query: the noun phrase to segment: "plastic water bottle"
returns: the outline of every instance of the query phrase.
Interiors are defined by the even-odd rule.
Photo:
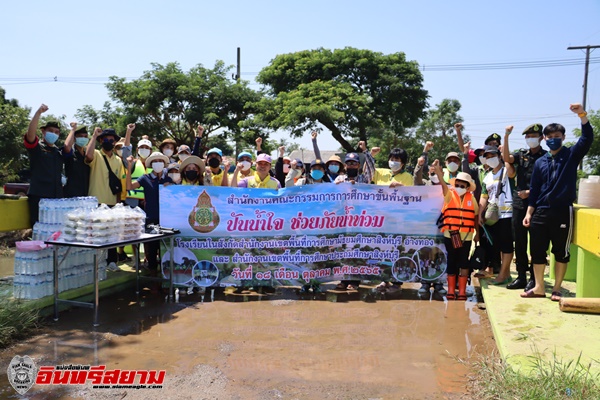
[[[175,291],[175,303],[179,303],[179,298],[180,296],[179,289],[178,287]]]

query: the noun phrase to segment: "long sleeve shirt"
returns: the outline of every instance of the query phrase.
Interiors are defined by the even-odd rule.
[[[582,134],[576,144],[569,148],[564,146],[553,156],[550,151],[544,156],[538,159],[535,163],[530,185],[529,205],[538,208],[559,208],[571,206],[576,198],[576,191],[577,173],[578,165],[589,150],[593,141],[593,131],[591,123],[582,124]]]

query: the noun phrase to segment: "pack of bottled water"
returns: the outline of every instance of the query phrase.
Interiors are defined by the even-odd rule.
[[[86,197],[65,198],[55,199],[41,199],[39,205],[39,221],[34,225],[32,239],[35,240],[47,240],[56,232],[62,231],[68,213],[74,210],[79,209],[87,211],[91,211],[97,208],[97,197],[88,196]]]
[[[16,251],[14,267],[14,297],[21,299],[37,299],[52,295],[54,290],[53,255],[53,247],[32,251]],[[93,283],[93,260],[94,250],[79,248],[71,248],[68,252],[66,248],[60,247],[57,256],[58,262],[59,292],[85,286]],[[104,254],[99,263],[99,280],[106,280],[106,263]]]

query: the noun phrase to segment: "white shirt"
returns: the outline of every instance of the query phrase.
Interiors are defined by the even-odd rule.
[[[500,219],[508,218],[512,218],[512,202],[513,204],[512,191],[507,172],[505,168],[501,168],[497,173],[493,173],[493,171],[489,171],[484,177],[483,184],[486,190],[488,197],[488,202],[494,204],[498,204]],[[499,197],[496,195],[498,186],[502,173],[504,173],[504,178],[502,187],[502,191]]]

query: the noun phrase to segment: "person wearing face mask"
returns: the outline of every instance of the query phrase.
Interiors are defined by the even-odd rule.
[[[191,152],[190,147],[184,144],[185,145],[180,145],[178,148],[177,156],[179,160],[178,162],[181,164],[187,158],[192,155]]]
[[[363,141],[359,141],[359,150],[365,155],[365,160],[362,173],[359,173],[360,165],[360,158],[358,153],[347,153],[344,160],[345,166],[345,174],[340,174],[336,177],[334,182],[337,184],[344,182],[355,183],[364,183],[369,184],[372,182],[375,171],[375,162],[370,152],[367,151],[366,143]],[[373,149],[377,152],[376,148]]]
[[[85,149],[89,142],[88,132],[85,126],[80,127],[74,122],[70,122],[71,130],[65,141],[62,151],[65,165],[65,174],[67,178],[67,182],[64,188],[64,193],[65,197],[69,197],[88,196],[89,186],[90,167],[85,162]]]
[[[123,163],[113,150],[116,142],[120,140],[114,129],[107,129],[103,130],[96,126],[91,140],[86,149],[85,158],[85,162],[90,168],[89,195],[97,198],[99,204],[104,203],[111,207],[120,201],[120,193],[113,194],[109,184],[109,169],[118,177],[123,176]],[[108,249],[107,263],[109,263],[108,269],[115,269],[118,261],[117,249]],[[94,143],[101,144],[101,150],[95,149]]]
[[[500,265],[499,272],[495,279],[490,283],[496,285],[506,284],[511,281],[510,270],[514,250],[513,246],[512,217],[513,210],[512,205],[513,201],[512,194],[515,186],[514,179],[510,178],[507,169],[513,168],[509,164],[505,167],[501,159],[499,149],[493,146],[485,146],[484,151],[484,155],[486,158],[486,163],[490,168],[483,181],[480,203],[480,223],[486,223],[487,229],[491,236],[493,247],[492,253],[487,255],[491,260],[492,264],[492,268],[497,267],[498,259],[498,254],[500,254]],[[486,222],[484,215],[488,203],[497,205],[499,217],[498,221],[494,223]]]
[[[341,158],[336,155],[331,155],[324,165],[326,165],[325,172],[328,178],[328,182],[334,182],[337,176],[345,173],[344,165]],[[323,159],[321,155],[320,150],[317,143],[318,131],[311,132],[311,137],[313,146],[313,150],[315,154],[315,159]]]
[[[205,168],[204,161],[200,158],[196,156],[190,156],[182,162],[179,169],[181,177],[181,185],[194,185],[211,186],[212,184],[211,179],[205,179]]]
[[[541,146],[543,126],[537,123],[527,126],[523,132],[529,150],[521,149],[511,154],[509,147],[509,138],[513,128],[512,126],[507,127],[504,140],[503,155],[506,162],[514,166],[515,171],[512,177],[516,176],[516,186],[513,193],[513,211],[512,222],[514,231],[516,267],[518,276],[514,281],[507,285],[507,289],[523,289],[527,291],[535,287],[535,279],[532,267],[529,263],[528,248],[528,228],[524,227],[522,222],[525,217],[529,202],[530,183],[535,162],[547,153]],[[529,273],[531,279],[527,282],[527,272]]]
[[[173,156],[177,145],[176,141],[170,138],[165,138],[159,145],[159,151],[163,154],[169,158],[169,162],[171,163],[176,161]]]
[[[545,297],[544,274],[548,247],[552,242],[552,252],[555,257],[555,282],[552,290],[551,301],[559,301],[562,296],[561,286],[570,260],[570,245],[573,227],[573,203],[576,197],[577,167],[591,148],[594,138],[593,129],[581,104],[570,104],[570,110],[581,119],[581,136],[572,147],[564,147],[565,129],[561,124],[553,123],[546,126],[542,131],[549,150],[547,154],[536,161],[532,175],[529,196],[529,205],[522,225],[530,229],[530,247],[535,277],[535,286],[530,290],[520,295],[525,298]]]
[[[132,167],[132,181],[136,180],[145,174],[150,172],[150,168],[145,167],[145,160],[151,155],[152,149],[152,142],[145,136],[138,141],[137,148],[138,159],[134,159],[136,163]],[[129,206],[134,207],[138,206],[144,210],[144,186],[139,187],[131,190],[127,190],[127,198],[125,201]],[[125,157],[125,163],[127,164],[128,157]]]
[[[469,257],[472,241],[478,241],[478,230],[479,226],[478,219],[479,208],[473,193],[476,187],[475,183],[470,175],[464,172],[458,172],[457,177],[450,179],[450,188],[443,179],[443,173],[438,160],[432,163],[436,174],[440,180],[444,197],[444,205],[442,209],[441,230],[444,235],[444,242],[447,253],[447,268],[448,284],[447,299],[467,300],[466,289],[470,273],[469,266]],[[457,280],[458,280],[458,296],[455,292]]]
[[[326,165],[321,159],[316,159],[311,162],[310,167],[310,171],[308,175],[303,178],[298,179],[294,185],[298,186],[309,184],[330,183],[329,178],[326,173]]]
[[[461,160],[457,152],[449,152],[446,157],[446,168],[443,169],[443,180],[448,184],[452,178],[456,178],[460,168]]]
[[[233,181],[234,176],[238,182],[243,179],[252,175],[254,171],[251,169],[252,165],[252,154],[246,151],[240,152],[237,157],[237,163],[235,171],[229,176],[230,187],[237,187],[237,182],[234,186]]]
[[[408,153],[403,149],[395,148],[389,153],[388,160],[389,169],[385,168],[376,168],[373,178],[373,183],[377,185],[383,185],[391,187],[391,188],[399,186],[413,186],[416,180],[418,185],[422,185],[422,168],[419,168],[419,176],[414,179],[412,175],[404,170],[408,159]],[[371,150],[371,156],[374,157],[380,152],[380,147],[376,147]]]
[[[218,148],[212,148],[207,152],[206,159],[206,163],[208,166],[211,173],[212,186],[229,186],[229,178],[227,172],[225,172],[229,170],[230,164],[228,160],[223,161],[222,155],[222,151]],[[223,169],[221,169],[221,165],[223,162]]]
[[[132,170],[136,160],[131,156],[128,157],[127,162],[126,184],[128,190],[134,190],[140,187],[144,187],[145,200],[146,228],[150,225],[159,224],[160,220],[159,211],[159,189],[160,185],[168,186],[174,182],[164,171],[170,160],[167,156],[159,152],[155,152],[145,159],[145,165],[151,172],[143,175],[136,180],[132,182]],[[148,261],[148,268],[153,273],[157,272],[159,261],[158,262],[159,255],[160,241],[144,242],[145,255]]]
[[[305,165],[301,160],[297,159],[292,159],[290,166],[290,170],[286,177],[285,182],[285,187],[292,187],[296,185],[298,181],[302,180],[303,183],[306,182],[305,175]]]
[[[170,177],[174,184],[180,184],[181,182],[181,176],[179,172],[180,168],[180,167],[179,163],[172,163],[167,166],[167,173],[169,177]]]
[[[270,156],[264,153],[258,155],[256,162],[256,170],[252,175],[245,177],[238,181],[239,172],[244,168],[243,162],[238,162],[238,163],[234,172],[231,185],[232,187],[264,189],[274,189],[276,190],[281,188],[279,181],[270,175],[272,161]]]
[[[275,178],[279,181],[281,186],[284,187],[286,178],[291,168],[290,165],[291,161],[290,157],[284,156],[285,152],[285,146],[280,146],[278,149],[278,158],[275,164]]]
[[[38,221],[39,207],[39,202],[41,198],[61,198],[63,195],[63,189],[61,180],[64,161],[60,149],[55,144],[60,134],[60,126],[58,122],[48,122],[40,128],[42,133],[41,141],[36,134],[38,124],[41,114],[48,110],[48,106],[42,104],[36,112],[31,120],[24,138],[24,145],[28,152],[30,163],[31,176],[30,185],[28,193],[28,203],[30,214],[30,221],[32,226]]]

